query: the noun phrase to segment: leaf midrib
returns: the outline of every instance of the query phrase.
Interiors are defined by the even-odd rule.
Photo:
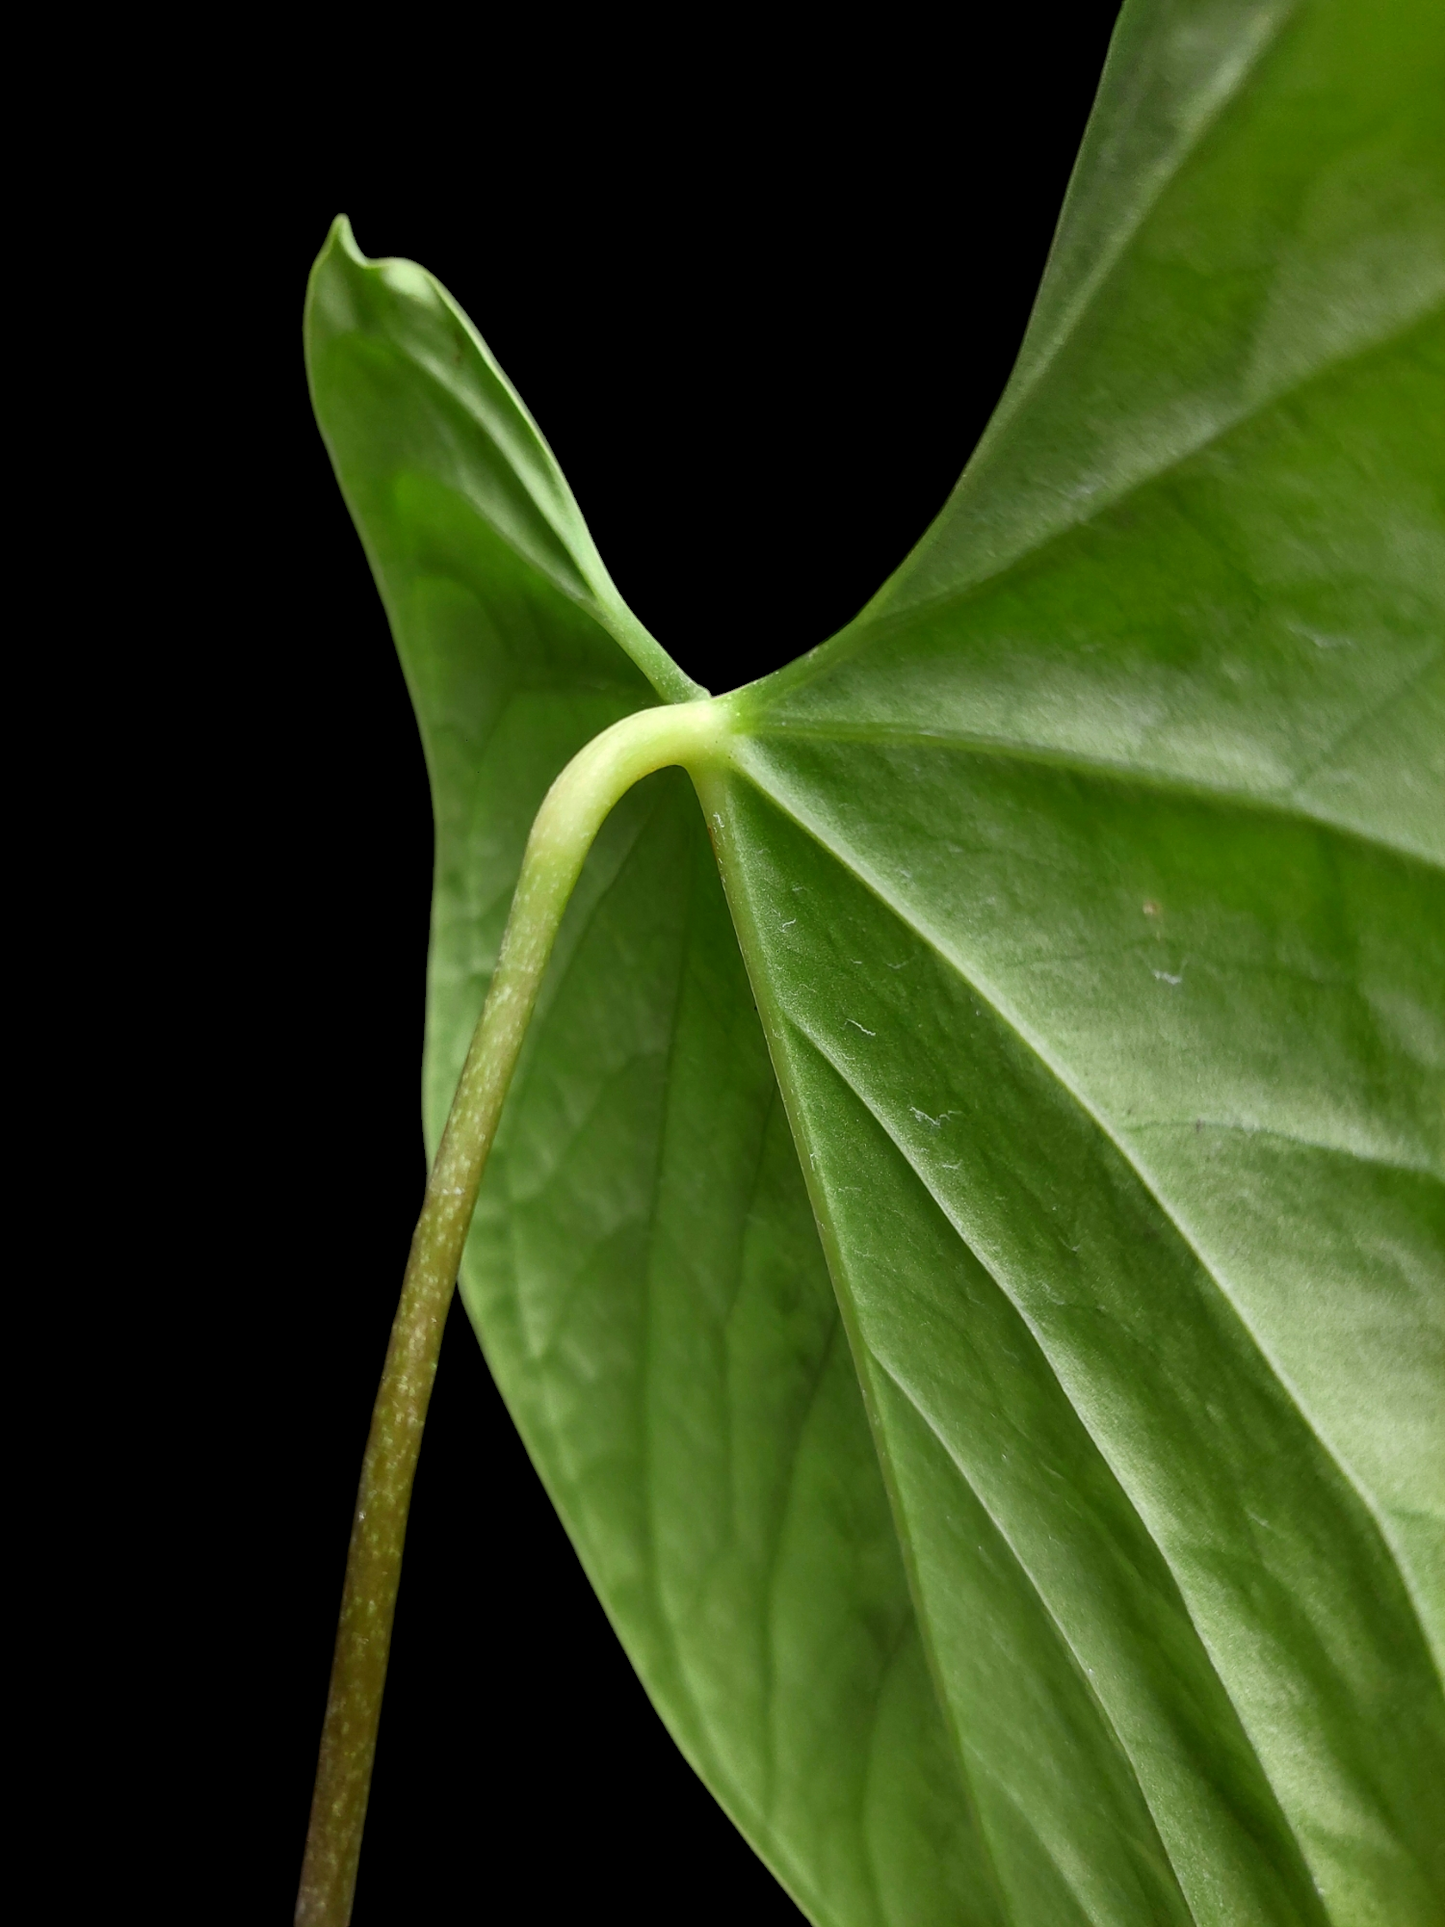
[[[664,1055],[664,1101],[650,1183],[651,1206],[646,1217],[646,1250],[641,1269],[644,1295],[639,1437],[643,1487],[648,1496],[646,1546],[647,1588],[670,1658],[673,1675],[692,1717],[691,1747],[675,1736],[686,1757],[695,1749],[709,1761],[710,1777],[730,1792],[737,1814],[749,1816],[757,1833],[789,1871],[785,1886],[822,1914],[826,1909],[810,1868],[801,1862],[772,1824],[776,1777],[773,1678],[773,1629],[770,1615],[764,1641],[768,1667],[765,1709],[766,1789],[760,1806],[707,1740],[710,1728],[694,1689],[691,1670],[678,1642],[676,1626],[664,1596],[657,1550],[660,1536],[654,1510],[652,1412],[649,1385],[656,1375],[652,1352],[658,1200],[661,1191],[677,1083],[674,1072],[682,1009],[687,992],[688,960],[697,916],[697,876],[689,865],[687,893],[677,944],[677,966]],[[836,1320],[795,1435],[785,1502],[769,1552],[764,1591],[770,1604],[796,1484],[797,1456],[838,1334]],[[755,1195],[765,1155],[762,1138],[749,1185],[750,1202]],[[657,819],[661,796],[627,848],[630,858],[648,825]],[[589,912],[589,928],[617,881],[622,866]],[[570,974],[581,952],[580,941],[567,958],[564,975]],[[775,1081],[770,1104],[781,1100]],[[746,1245],[740,1244],[738,1258],[741,1268]],[[734,1414],[731,1398],[728,1407],[730,1425]]]

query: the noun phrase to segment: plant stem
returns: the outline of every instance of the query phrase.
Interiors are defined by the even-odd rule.
[[[352,1529],[319,1763],[295,1919],[299,1927],[347,1927],[350,1918],[374,1756],[411,1490],[446,1317],[487,1156],[558,926],[597,829],[620,796],[644,775],[675,762],[698,768],[718,760],[730,718],[722,700],[642,710],[605,731],[578,754],[550,788],[531,830],[496,967],[433,1166],[408,1261],[367,1442]]]

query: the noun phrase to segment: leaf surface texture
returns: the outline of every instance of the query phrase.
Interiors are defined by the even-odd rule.
[[[841,635],[737,698],[742,729],[727,773],[649,778],[608,820],[566,918],[480,1202],[461,1285],[490,1364],[611,1619],[682,1750],[817,1923],[1184,1923],[1428,1927],[1445,1915],[1445,1605],[1442,1299],[1445,1295],[1445,455],[1445,27],[1434,4],[1126,5],[1015,378],[957,490],[912,556]],[[420,268],[364,261],[341,226],[312,278],[307,349],[319,418],[386,602],[423,730],[439,825],[424,1109],[434,1144],[490,973],[528,825],[551,777],[600,727],[638,707],[698,693],[619,601],[543,441],[466,319]]]

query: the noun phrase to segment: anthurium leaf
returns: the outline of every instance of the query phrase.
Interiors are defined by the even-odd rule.
[[[841,636],[738,697],[725,767],[648,780],[613,814],[570,909],[478,1210],[462,1287],[493,1369],[618,1631],[684,1751],[817,1922],[1321,1923],[1421,1927],[1445,1917],[1445,1553],[1445,115],[1445,23],[1434,0],[1153,0],[1126,6],[1015,380],[954,496],[915,553]],[[486,984],[529,816],[566,755],[612,716],[694,692],[619,603],[550,457],[467,322],[418,268],[362,261],[341,229],[316,267],[307,330],[316,408],[388,605],[427,744],[439,825],[426,1110],[434,1139]]]

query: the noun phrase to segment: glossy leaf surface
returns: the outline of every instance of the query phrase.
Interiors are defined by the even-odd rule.
[[[1016,378],[949,506],[906,564],[843,635],[745,694],[732,769],[699,781],[715,844],[682,777],[651,778],[616,813],[583,873],[485,1185],[462,1286],[493,1369],[612,1620],[684,1751],[817,1922],[1432,1923],[1443,1916],[1445,1283],[1445,323],[1445,27],[1433,4],[1126,6]],[[317,265],[307,332],[316,408],[383,591],[422,723],[439,819],[426,1113],[434,1142],[490,970],[528,822],[549,780],[586,737],[629,708],[695,693],[618,602],[548,454],[464,317],[410,263],[365,264],[341,231]]]

